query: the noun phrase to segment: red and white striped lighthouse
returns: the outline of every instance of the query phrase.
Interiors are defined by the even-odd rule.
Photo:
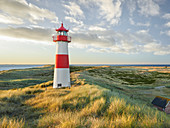
[[[57,35],[53,36],[53,42],[56,42],[57,45],[56,50],[56,59],[55,64],[54,75],[53,88],[69,87],[71,86],[70,83],[70,75],[69,64],[68,47],[68,43],[71,42],[71,37],[69,37],[67,33],[70,30],[68,30],[63,27],[63,23],[62,23],[60,28],[56,29],[57,33]]]

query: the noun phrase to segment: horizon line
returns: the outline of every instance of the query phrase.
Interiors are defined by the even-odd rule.
[[[73,64],[68,64],[71,65],[170,65],[170,63],[75,63]],[[6,63],[2,64],[4,63],[0,64],[1,65],[56,65],[54,64],[50,64],[52,63],[48,64],[44,63],[45,64],[42,63],[40,64],[38,63],[39,64],[35,63],[36,64],[32,63],[33,64],[25,63],[13,63],[15,64],[11,63],[8,63],[4,64]]]

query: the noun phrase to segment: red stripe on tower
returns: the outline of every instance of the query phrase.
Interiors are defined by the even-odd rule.
[[[68,55],[66,55],[56,54],[56,63],[55,68],[69,68],[69,60]]]

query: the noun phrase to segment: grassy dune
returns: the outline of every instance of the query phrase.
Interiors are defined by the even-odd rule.
[[[141,102],[142,100],[137,99],[129,97],[129,93],[121,89],[115,88],[117,86],[109,84],[107,79],[105,78],[100,81],[93,71],[93,77],[91,73],[90,73],[93,69],[96,72],[102,70],[106,70],[110,67],[71,67],[71,78],[73,86],[69,90],[68,88],[62,89],[53,89],[51,85],[53,84],[50,78],[49,81],[41,83],[20,88],[4,90],[0,90],[0,127],[4,127],[15,128],[22,127],[20,128],[28,127],[32,128],[36,127],[45,128],[49,127],[54,128],[54,127],[59,128],[100,128],[129,127],[163,127],[168,128],[170,125],[169,121],[170,117],[164,113],[159,111],[154,108],[147,105],[146,102]],[[28,70],[32,73],[32,68]],[[26,75],[22,78],[25,79]]]
[[[53,79],[54,66],[52,65],[46,65],[46,66],[34,68],[28,69],[14,69],[10,70],[0,71],[0,90],[4,90],[17,88],[21,88],[37,84],[50,81]],[[83,70],[91,67],[85,67],[75,66],[77,67],[71,66],[70,72],[76,71]]]
[[[22,88],[27,86],[34,85],[40,83],[46,82],[50,80],[52,80],[53,76],[53,66],[49,65],[49,66],[40,67],[36,68],[26,69],[15,69],[4,71],[0,71],[0,89],[3,90],[17,88]]]
[[[170,98],[170,73],[166,73],[170,71],[170,68],[158,67],[160,68],[154,67],[137,67],[106,67],[108,68],[104,67],[103,68],[90,70],[84,72],[82,75],[84,79],[92,84],[94,84],[99,85],[103,87],[120,93],[137,100],[140,102],[143,102],[150,105],[151,102],[155,96],[161,96],[165,97]],[[161,72],[163,71],[167,72],[165,73]],[[157,69],[159,70],[157,72],[156,68]],[[161,87],[163,88],[158,88]]]

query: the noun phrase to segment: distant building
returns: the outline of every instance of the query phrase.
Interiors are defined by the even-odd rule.
[[[170,114],[170,99],[159,96],[156,96],[152,102],[153,105],[159,110],[164,111],[168,114]]]
[[[165,112],[168,114],[170,114],[170,101],[169,101],[166,106],[165,108]]]

